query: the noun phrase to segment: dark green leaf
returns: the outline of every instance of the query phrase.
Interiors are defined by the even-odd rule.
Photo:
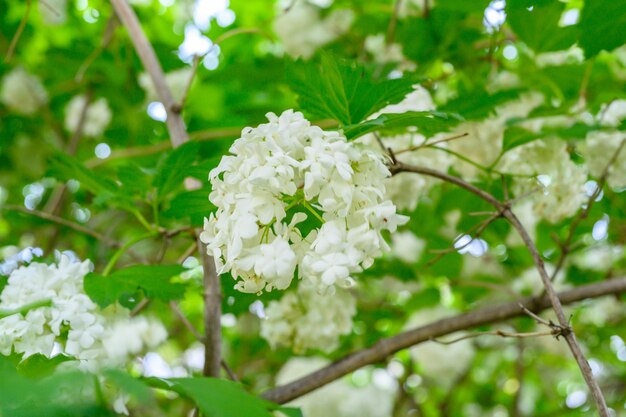
[[[404,131],[408,128],[416,128],[419,133],[427,137],[429,137],[436,133],[448,130],[464,119],[455,114],[450,114],[439,112],[408,112],[397,114],[383,114],[374,119],[363,122],[359,124],[344,127],[344,133],[348,140],[352,140],[369,133],[379,131],[394,132]]]
[[[440,112],[456,113],[468,120],[476,120],[483,119],[492,114],[497,106],[509,101],[517,98],[520,94],[520,90],[510,90],[502,91],[492,94],[487,93],[484,89],[477,89],[479,90],[465,91],[457,98],[450,101],[438,109]]]
[[[567,49],[576,42],[578,31],[576,26],[559,27],[558,23],[565,8],[565,3],[552,0],[509,0],[506,5],[507,21],[519,38],[537,53]]]
[[[198,378],[185,378],[165,379],[147,378],[147,383],[157,388],[165,389],[176,392],[188,398],[194,402],[205,416],[210,417],[272,417],[270,410],[276,408],[276,405],[244,391],[240,384],[228,380],[200,377]]]
[[[581,13],[580,22],[581,34],[579,44],[585,52],[585,56],[588,58],[595,56],[602,50],[610,51],[626,43],[626,2],[622,0],[586,0]]]
[[[34,354],[20,362],[17,369],[20,374],[30,378],[42,378],[51,374],[52,374],[59,364],[69,361],[73,361],[73,358],[63,355],[58,355],[52,358],[49,358],[41,354]]]
[[[216,207],[208,200],[209,191],[205,189],[198,190],[183,192],[174,197],[170,203],[170,208],[163,213],[164,216],[176,219],[191,219],[192,225],[202,225],[203,219],[216,210]]]
[[[358,123],[387,105],[401,101],[412,89],[417,80],[413,78],[407,78],[375,81],[365,68],[353,62],[345,61],[323,53],[320,63],[304,62],[297,62],[293,64],[289,76],[290,86],[299,96],[299,105],[305,112],[314,117],[335,119],[343,125],[348,125]]]
[[[173,191],[178,187],[182,187],[182,184],[185,177],[189,176],[189,172],[198,156],[199,143],[195,142],[187,142],[171,152],[159,167],[154,182],[154,186],[156,187],[161,198]]]
[[[185,284],[171,282],[171,278],[183,272],[182,266],[176,265],[139,265],[119,270],[106,277],[93,273],[88,274],[84,279],[84,287],[85,291],[93,301],[103,308],[118,301],[125,304],[129,304],[129,297],[141,291],[148,297],[165,301],[169,301],[182,298],[185,290]]]

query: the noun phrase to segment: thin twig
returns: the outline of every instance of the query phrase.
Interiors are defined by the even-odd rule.
[[[142,29],[136,15],[129,4],[126,0],[111,0],[111,3],[120,20],[127,29],[134,46],[145,69],[149,73],[160,101],[164,105],[167,115],[166,121],[168,130],[173,146],[176,147],[188,141],[189,137],[186,130],[185,125],[180,113],[173,111],[176,104],[166,83],[164,73],[153,48]]]
[[[418,145],[397,151],[395,151],[396,156],[397,155],[408,152],[412,152],[420,149],[426,147],[434,147],[439,144],[455,140],[466,137],[470,134],[467,133],[463,133],[458,135],[439,139],[430,142],[426,140],[422,143]]]
[[[511,332],[500,330],[494,330],[492,331],[485,331],[472,333],[453,339],[445,341],[438,339],[431,339],[435,342],[444,345],[450,345],[456,343],[460,341],[474,338],[486,335],[490,335],[508,338],[525,338],[532,337],[551,336],[555,336],[559,333],[555,330],[540,332],[527,332],[523,333],[517,332]]]
[[[107,22],[100,45],[96,48],[91,53],[79,68],[74,78],[77,83],[82,82],[85,74],[89,68],[108,46],[112,40],[116,29],[119,24],[119,21],[115,15],[112,15]]]
[[[26,0],[26,9],[21,21],[12,39],[3,63],[9,63],[13,55],[18,42],[22,34],[28,19],[31,10],[32,4],[32,0]]]
[[[6,205],[1,208],[8,210],[14,211],[38,217],[69,228],[92,237],[100,241],[109,246],[116,247],[121,246],[121,243],[111,239],[108,237],[100,233],[79,224],[63,218],[46,212],[35,210],[30,210],[24,207],[13,205]]]
[[[615,163],[626,143],[626,138],[624,138],[619,145],[604,169],[597,183],[597,187],[587,201],[586,205],[572,221],[571,221],[566,239],[562,242],[558,242],[561,250],[555,269],[550,278],[553,282],[564,265],[567,257],[573,248],[572,242],[576,231],[581,222],[587,218],[597,198],[602,191],[607,180],[611,168]]]
[[[571,351],[579,367],[592,396],[601,417],[610,417],[606,402],[589,364],[585,357],[566,316],[549,275],[545,268],[544,262],[534,242],[523,225],[511,209],[509,202],[503,203],[490,194],[469,183],[458,177],[427,168],[408,165],[395,161],[390,168],[392,174],[403,172],[412,172],[434,177],[456,185],[469,191],[491,204],[507,219],[516,230],[530,253],[541,278],[546,294],[555,313],[560,327]]]
[[[520,308],[519,304],[531,306],[535,313],[550,308],[551,304],[546,297],[527,297],[516,301],[487,307],[434,322],[427,325],[404,332],[391,337],[378,340],[375,344],[367,348],[353,352],[337,360],[331,364],[317,371],[300,378],[288,384],[277,387],[262,394],[264,398],[279,403],[288,402],[342,377],[364,366],[381,362],[391,355],[399,351],[426,341],[464,330],[500,322],[524,315],[524,311]],[[558,298],[565,304],[570,304],[585,299],[626,292],[626,277],[618,278],[578,287],[558,294]]]
[[[204,290],[204,314],[205,336],[205,360],[203,374],[205,376],[219,377],[221,362],[221,288],[220,279],[216,272],[215,265],[212,257],[207,254],[205,247],[198,236],[197,243],[201,255],[204,273],[204,278],[203,282]]]

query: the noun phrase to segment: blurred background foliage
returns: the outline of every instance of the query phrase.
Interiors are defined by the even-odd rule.
[[[336,127],[336,122],[320,118],[297,101],[317,82],[314,69],[304,79],[291,76],[299,65],[318,65],[321,52],[315,50],[298,65],[274,30],[276,18],[300,1],[139,0],[131,1],[166,73],[186,69],[174,88],[174,96],[183,97],[195,52],[202,55],[182,113],[193,141],[174,152],[170,147],[161,104],[139,79],[144,71],[125,29],[120,26],[108,1],[98,0],[4,0],[0,5],[0,50],[5,57],[12,39],[27,16],[13,55],[0,63],[0,76],[20,68],[40,79],[49,99],[27,116],[0,104],[0,256],[6,257],[27,246],[41,246],[49,259],[54,249],[74,251],[80,258],[91,258],[100,272],[121,243],[145,234],[145,223],[170,231],[138,242],[121,259],[120,265],[185,263],[190,272],[178,305],[192,324],[202,330],[202,281],[198,272],[193,231],[211,211],[207,175],[244,127],[263,123],[265,113],[301,108],[324,127]],[[594,125],[579,121],[592,118],[613,101],[626,98],[626,2],[610,0],[492,0],[312,1],[322,17],[336,10],[352,10],[350,28],[320,48],[329,59],[359,62],[374,79],[403,78],[421,81],[439,109],[476,121],[487,119],[498,106],[531,91],[543,94],[543,104],[504,127],[504,140],[531,141],[513,125],[543,117],[559,116],[579,120],[550,132],[568,143],[572,159],[583,158],[574,150]],[[432,251],[445,249],[480,221],[472,213],[490,209],[476,197],[448,184],[436,184],[419,201],[406,228],[420,240],[421,255],[407,260],[392,252],[361,275],[356,289],[358,308],[353,330],[331,354],[313,350],[306,354],[334,359],[405,329],[414,315],[442,305],[450,312],[460,312],[542,291],[526,248],[510,241],[511,228],[503,219],[493,223],[466,250],[451,251],[442,257]],[[483,336],[466,343],[469,358],[416,356],[403,351],[378,367],[360,371],[345,379],[355,387],[396,384],[394,415],[453,416],[584,416],[594,414],[585,386],[564,342],[545,338],[514,340]],[[293,354],[289,348],[272,349],[258,334],[264,305],[281,295],[273,291],[259,296],[235,292],[229,277],[223,277],[224,358],[249,392],[257,393],[274,386],[276,373]],[[572,236],[576,251],[565,263],[559,286],[564,288],[624,275],[626,233],[624,189],[606,187]],[[615,416],[626,416],[626,335],[624,297],[609,297],[566,308]],[[197,376],[202,346],[169,308],[167,300],[153,300],[146,309],[162,319],[171,335],[166,345],[129,366],[131,376]],[[68,102],[78,94],[94,102],[104,97],[110,109],[110,122],[97,135],[76,137],[67,127]],[[193,409],[189,402],[161,391],[148,395],[123,375],[112,378],[132,394],[131,415],[180,415]],[[552,223],[537,218],[536,243],[548,263],[556,263],[572,217]],[[97,238],[29,213],[29,209],[49,213],[100,233]],[[474,181],[483,188],[503,198],[502,179],[489,170]],[[383,45],[397,45],[399,59],[383,59],[366,45],[376,36]],[[511,320],[505,328],[520,331],[537,330],[531,318]],[[110,408],[101,404],[86,411],[77,406],[73,415],[105,415]],[[2,382],[18,378],[11,364],[1,362]],[[185,191],[183,178],[196,178],[201,188]],[[59,398],[49,387],[41,387],[41,398]],[[69,375],[65,380],[84,385],[84,376]],[[11,401],[3,385],[0,400]],[[71,415],[60,406],[58,415]],[[572,260],[587,254],[587,261]],[[428,370],[428,361],[439,362]]]

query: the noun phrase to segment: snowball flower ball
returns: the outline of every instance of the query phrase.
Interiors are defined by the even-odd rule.
[[[112,113],[105,98],[101,98],[89,103],[84,119],[82,129],[83,135],[91,137],[97,137],[101,135],[109,124],[112,117]],[[82,95],[79,95],[72,98],[65,108],[65,128],[71,132],[75,132],[78,127],[84,109],[86,97]]]
[[[32,115],[42,106],[48,102],[48,95],[39,78],[29,74],[21,67],[17,67],[3,77],[0,92],[0,101],[13,111],[25,115]]]
[[[153,348],[165,340],[167,334],[162,324],[156,320],[143,317],[130,317],[130,311],[118,305],[114,305],[102,310],[83,291],[83,277],[93,269],[90,261],[77,261],[64,254],[59,254],[57,262],[50,265],[36,262],[21,266],[10,273],[7,283],[0,294],[0,311],[9,313],[35,303],[42,305],[23,312],[10,314],[0,320],[0,354],[8,355],[12,352],[21,353],[26,357],[36,354],[52,357],[54,351],[65,354],[77,360],[81,368],[91,370],[104,366],[118,366],[124,363],[129,357],[147,348]]]
[[[214,259],[219,274],[230,272],[237,281],[236,288],[242,292],[257,293],[264,290],[287,289],[295,274],[321,293],[334,291],[335,285],[346,287],[353,284],[352,275],[370,266],[374,259],[389,248],[381,234],[382,229],[394,232],[398,226],[407,222],[409,217],[397,215],[395,206],[385,198],[384,181],[390,174],[381,156],[347,140],[340,132],[328,132],[310,124],[301,113],[288,110],[279,116],[268,112],[269,123],[244,129],[241,137],[234,142],[229,152],[209,174],[212,190],[209,199],[218,208],[205,222],[201,240],[207,244],[207,251]]]

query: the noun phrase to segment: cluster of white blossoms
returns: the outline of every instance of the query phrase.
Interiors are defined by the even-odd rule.
[[[101,135],[109,124],[112,118],[112,113],[105,98],[100,99],[90,102],[85,113],[82,129],[83,136],[96,137]],[[85,105],[86,96],[79,95],[72,98],[65,108],[65,128],[71,132],[75,132],[78,127]]]
[[[356,313],[356,304],[354,296],[346,290],[339,288],[332,297],[319,294],[312,289],[300,286],[297,291],[285,293],[279,301],[272,301],[265,311],[266,317],[261,323],[261,336],[268,341],[273,348],[277,346],[290,346],[297,353],[302,353],[309,349],[319,349],[326,352],[331,352],[339,346],[339,337],[350,333],[353,326],[352,318]]]
[[[331,11],[324,19],[320,15],[320,8],[313,1],[301,0],[293,0],[285,2],[279,2],[279,11],[274,23],[274,29],[280,40],[286,53],[294,57],[310,58],[319,47],[331,42],[349,30],[355,14],[349,9],[339,9]]]
[[[32,115],[44,105],[48,102],[48,95],[41,82],[38,77],[28,74],[22,67],[16,67],[3,77],[0,95],[0,101],[13,111],[23,115]]]
[[[532,176],[532,178],[515,178],[514,187],[515,194],[519,196],[529,193],[527,199],[532,202],[534,214],[551,222],[557,222],[575,214],[587,199],[585,184],[587,180],[587,168],[572,161],[567,148],[567,142],[559,138],[552,138],[544,140],[537,140],[513,149],[505,154],[498,166],[501,171],[512,174]]]
[[[74,261],[67,255],[59,254],[57,263],[51,265],[36,262],[17,268],[10,273],[7,283],[0,295],[0,310],[13,311],[34,303],[45,302],[49,304],[31,309],[24,313],[16,313],[0,319],[0,353],[7,355],[12,352],[23,353],[24,357],[40,354],[50,357],[57,353],[63,353],[79,361],[79,367],[89,370],[105,365],[114,366],[124,363],[131,355],[140,353],[143,349],[152,348],[164,341],[167,335],[161,322],[143,317],[131,317],[128,310],[115,304],[102,311],[83,291],[83,278],[92,268],[91,262],[87,260],[82,262]]]
[[[332,416],[337,417],[392,417],[398,386],[394,378],[385,370],[367,367],[357,371],[364,380],[357,386],[351,382],[348,377],[339,379],[293,401],[289,405],[300,407],[304,417]],[[330,363],[325,359],[314,357],[296,357],[289,360],[278,373],[275,383],[282,385],[304,376],[321,368]]]
[[[447,171],[454,161],[453,157],[444,151],[429,147],[421,146],[427,144],[429,139],[418,133],[410,132],[408,133],[382,138],[383,143],[394,151],[398,160],[408,164],[435,169],[442,171]],[[401,173],[390,178],[386,182],[386,195],[401,209],[415,210],[419,200],[438,180],[430,177],[408,173]],[[386,106],[378,113],[371,117],[374,118],[380,114],[400,114],[409,111],[419,112],[435,110],[435,105],[429,91],[417,84],[413,90],[399,103]],[[367,145],[373,150],[381,152],[380,146],[372,135],[368,135],[359,140]],[[439,147],[446,148],[448,144],[442,143]]]
[[[601,177],[609,163],[617,151],[622,141],[626,139],[626,133],[618,131],[614,132],[606,131],[594,131],[588,133],[584,143],[581,147],[581,151],[584,157],[591,174],[597,178]],[[614,188],[621,189],[626,188],[626,146],[623,146],[614,162],[609,169],[609,174],[607,178],[608,185]]]
[[[400,63],[405,61],[401,45],[397,43],[387,43],[386,35],[382,33],[374,35],[370,35],[365,38],[364,47],[365,51],[369,53],[373,57],[375,62],[382,64],[393,63]]]
[[[351,275],[371,266],[374,260],[389,248],[381,234],[382,230],[396,231],[397,226],[408,222],[408,217],[396,214],[396,206],[384,198],[385,188],[384,181],[390,174],[380,155],[349,141],[339,132],[327,132],[311,124],[298,112],[288,110],[279,116],[268,112],[269,123],[245,129],[231,147],[230,152],[208,176],[213,187],[209,199],[218,209],[206,221],[201,238],[207,245],[207,252],[214,257],[218,273],[230,272],[238,281],[236,288],[242,292],[257,293],[263,290],[287,289],[295,273],[318,292],[333,292],[336,285],[346,288],[354,283]]]

